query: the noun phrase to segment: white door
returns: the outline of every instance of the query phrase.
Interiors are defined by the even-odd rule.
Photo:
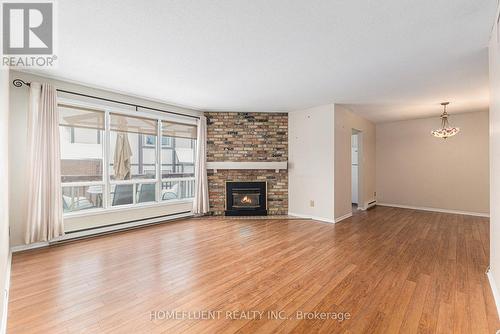
[[[352,203],[358,204],[358,165],[352,165],[352,189]]]
[[[352,161],[352,165],[358,165],[358,148],[356,147],[352,147],[351,150]]]

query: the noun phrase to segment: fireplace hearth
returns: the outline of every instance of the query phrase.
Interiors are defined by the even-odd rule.
[[[242,182],[226,181],[226,205],[225,216],[232,216],[261,215],[267,215],[267,209],[266,182]]]

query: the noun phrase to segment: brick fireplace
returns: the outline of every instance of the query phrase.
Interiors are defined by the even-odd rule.
[[[207,158],[207,162],[286,162],[288,158],[288,115],[284,113],[241,113],[207,112]],[[288,173],[286,169],[282,169],[277,172],[273,169],[220,169],[216,171],[208,169],[208,177],[209,197],[211,214],[218,215],[224,215],[226,208],[226,182],[238,181],[245,182],[261,181],[267,183],[267,215],[286,215],[288,211]]]

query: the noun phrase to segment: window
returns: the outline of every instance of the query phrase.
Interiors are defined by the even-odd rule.
[[[161,196],[162,201],[166,201],[174,199],[194,198],[194,169],[196,138],[196,126],[184,124],[174,122],[162,121],[162,125],[161,174],[162,183],[161,186]]]
[[[156,181],[157,177],[156,172],[157,168],[156,149],[158,121],[153,119],[138,117],[127,116],[111,113],[110,116],[110,141],[109,174],[112,186],[110,196],[111,205],[114,206],[128,204],[134,204],[144,202],[154,202],[156,199],[156,189],[155,184],[150,181]],[[139,180],[134,182],[120,182],[120,180]]]
[[[87,209],[102,208],[103,204],[102,201],[103,185],[81,186],[74,185],[68,186],[63,185],[62,189],[63,199],[63,212],[73,212]]]
[[[120,112],[101,110],[59,103],[61,144],[61,168],[64,212],[68,213],[91,209],[104,209],[114,207],[140,205],[150,203],[166,203],[173,200],[188,199],[194,197],[194,169],[196,138],[196,126],[187,124],[163,120],[159,118],[145,117]]]
[[[145,134],[143,141],[144,145],[146,146],[150,146],[155,145],[156,136],[146,135]],[[172,142],[171,137],[162,137],[162,147],[170,147],[172,146]]]
[[[103,207],[102,190],[104,185],[103,172],[103,145],[100,139],[103,135],[105,113],[101,111],[65,105],[59,105],[61,177],[63,200],[63,212],[70,212]]]
[[[158,121],[151,119],[127,116],[110,113],[110,165],[109,174],[112,180],[137,179],[156,179],[156,142]],[[126,160],[130,165],[130,175],[122,175],[123,171],[120,167]],[[147,144],[144,140],[147,134]]]

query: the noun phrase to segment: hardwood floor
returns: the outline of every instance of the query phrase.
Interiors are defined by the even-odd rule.
[[[381,207],[362,212],[336,225],[305,220],[249,220],[221,218],[190,219],[23,253],[14,254],[13,261],[9,308],[8,333],[141,333],[145,332],[188,333],[267,333],[271,332],[372,333],[418,332],[427,333],[494,333],[500,326],[492,295],[485,273],[488,264],[489,244],[488,220],[483,218]],[[301,320],[298,312],[321,312],[330,319],[319,319],[322,313],[309,313],[313,319]],[[282,311],[274,314],[276,319],[270,319],[268,311]],[[185,315],[169,313],[174,310],[185,311]],[[346,316],[351,316],[342,321],[331,317]],[[264,312],[261,319],[254,311]],[[230,311],[248,311],[237,314]]]

